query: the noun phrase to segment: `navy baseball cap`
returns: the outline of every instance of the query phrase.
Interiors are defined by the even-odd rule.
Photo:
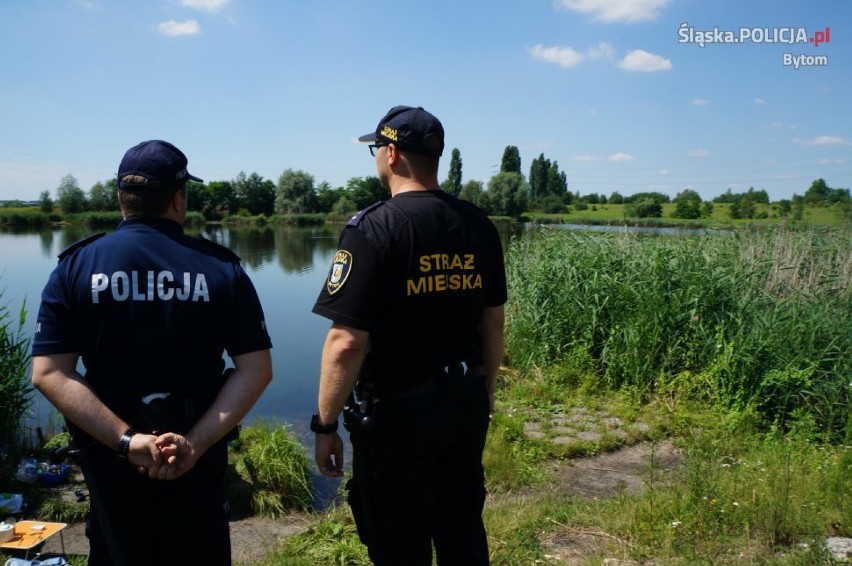
[[[191,180],[198,182],[203,182],[201,178],[191,175],[187,170],[188,161],[183,152],[169,142],[158,140],[151,140],[142,142],[126,151],[118,170],[119,187],[124,190],[155,190],[165,186],[171,186]],[[121,180],[128,175],[140,176],[146,179],[147,183],[128,183]]]
[[[440,121],[433,115],[421,107],[395,106],[380,121],[375,131],[359,137],[359,142],[376,143],[386,145],[392,143],[402,150],[434,156],[441,156],[444,148],[444,130]]]

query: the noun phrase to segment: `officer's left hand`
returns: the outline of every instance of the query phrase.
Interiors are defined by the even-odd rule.
[[[155,442],[163,457],[159,463],[152,466],[148,469],[148,475],[151,479],[168,480],[176,479],[191,470],[201,455],[195,448],[189,438],[173,433],[165,433],[157,438]]]

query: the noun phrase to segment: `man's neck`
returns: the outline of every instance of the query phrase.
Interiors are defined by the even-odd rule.
[[[437,179],[431,180],[428,182],[424,182],[418,179],[403,177],[397,177],[392,180],[390,190],[392,197],[402,193],[416,191],[426,191],[436,189],[439,187]]]

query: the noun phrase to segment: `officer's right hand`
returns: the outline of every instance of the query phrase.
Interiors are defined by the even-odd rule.
[[[132,436],[128,447],[127,458],[132,464],[136,465],[140,473],[147,473],[149,469],[160,465],[162,460],[162,455],[160,450],[156,443],[157,437],[151,434],[137,433]]]
[[[335,431],[334,433],[324,434],[319,433],[315,434],[315,461],[319,470],[323,475],[331,477],[343,477],[343,443],[339,434]]]

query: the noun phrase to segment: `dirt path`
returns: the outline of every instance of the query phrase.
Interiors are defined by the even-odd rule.
[[[682,455],[670,440],[658,443],[640,442],[595,457],[577,458],[555,462],[552,469],[553,489],[582,497],[603,498],[626,492],[635,493],[645,488],[649,481],[664,481],[666,475],[680,464]],[[549,416],[546,423],[531,421],[526,429],[529,438],[565,446],[575,442],[589,442],[608,434],[621,437],[646,427],[640,423],[625,425],[608,415],[584,410]],[[302,532],[309,525],[310,517],[298,513],[274,521],[258,517],[245,518],[231,522],[231,545],[234,562],[250,563],[261,558],[283,538]],[[553,559],[569,561],[598,552],[605,541],[606,534],[592,532],[562,531],[558,529],[543,541]],[[71,524],[63,532],[62,540],[55,536],[45,544],[44,552],[61,552],[63,540],[67,554],[87,555],[89,547],[83,524]],[[499,504],[501,496],[492,496],[486,505]]]

